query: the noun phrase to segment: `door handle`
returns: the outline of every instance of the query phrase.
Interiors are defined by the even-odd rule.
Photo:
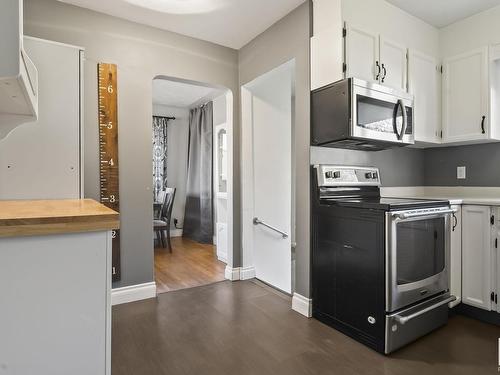
[[[485,120],[486,116],[482,116],[481,126],[482,132],[482,134],[485,134]]]
[[[270,229],[280,234],[281,234],[282,238],[285,239],[289,237],[288,234],[262,221],[256,217],[254,217],[253,220],[253,224],[256,225],[261,225]]]
[[[394,114],[394,132],[397,136],[398,140],[402,140],[407,128],[407,117],[406,108],[402,100],[400,99],[399,98],[397,105],[396,110]],[[401,133],[399,133],[397,126],[397,108],[401,108],[401,109],[403,120],[401,131]]]
[[[381,68],[379,62],[380,61],[376,61],[377,73],[375,79],[377,81],[378,81],[381,73]]]
[[[423,217],[437,215],[444,215],[451,214],[456,212],[456,210],[452,209],[446,209],[442,210],[432,210],[421,212],[396,212],[392,214],[393,216],[403,220],[413,218],[419,217]]]
[[[458,224],[458,219],[454,211],[452,214],[454,221],[452,228],[453,233],[454,232]]]
[[[384,73],[381,79],[381,82],[384,83],[385,77],[386,79],[387,71],[387,70],[384,64],[384,63],[381,64],[382,68],[382,69]]]
[[[409,321],[430,311],[440,306],[447,304],[456,300],[456,296],[452,295],[451,296],[419,311],[409,315],[405,316],[398,315],[394,316],[395,320],[402,325],[403,325]]]

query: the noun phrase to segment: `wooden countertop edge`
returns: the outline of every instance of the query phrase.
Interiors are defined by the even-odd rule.
[[[0,226],[0,238],[13,237],[34,236],[43,235],[77,233],[87,232],[106,231],[119,229],[120,225],[118,218],[111,217],[109,220],[105,220],[101,219],[97,221],[78,221],[38,224],[22,224],[6,226]]]
[[[120,228],[119,213],[91,199],[77,199],[75,200],[0,201],[0,237],[12,237],[29,236],[49,234],[106,231]]]

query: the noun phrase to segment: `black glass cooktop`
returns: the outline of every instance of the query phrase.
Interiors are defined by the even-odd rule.
[[[347,198],[331,197],[321,199],[321,203],[331,205],[336,205],[346,207],[373,209],[385,210],[387,211],[412,209],[434,207],[448,206],[450,201],[442,200],[431,200],[423,199],[401,198],[379,197],[365,197]]]

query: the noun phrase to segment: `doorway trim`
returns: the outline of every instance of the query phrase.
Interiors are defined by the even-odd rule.
[[[225,271],[225,278],[232,281],[239,280],[239,269],[234,269],[234,179],[234,174],[233,172],[234,160],[234,96],[232,90],[222,85],[215,85],[203,82],[164,75],[160,74],[154,76],[151,80],[151,82],[157,79],[162,79],[195,85],[208,87],[221,90],[225,92],[226,102],[226,116],[227,144],[227,232],[227,259]],[[238,273],[238,278],[234,278],[235,273]],[[154,273],[154,256],[153,258],[153,275]],[[156,290],[156,283],[154,280],[155,288]],[[214,221],[214,229],[216,223]],[[215,132],[215,125],[213,129]]]

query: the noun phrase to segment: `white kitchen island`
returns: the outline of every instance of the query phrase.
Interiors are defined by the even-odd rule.
[[[112,230],[119,228],[119,218],[116,212],[92,200],[78,200],[30,201],[0,201],[0,375],[109,375],[111,371],[111,317],[110,302],[111,280],[111,244]]]

